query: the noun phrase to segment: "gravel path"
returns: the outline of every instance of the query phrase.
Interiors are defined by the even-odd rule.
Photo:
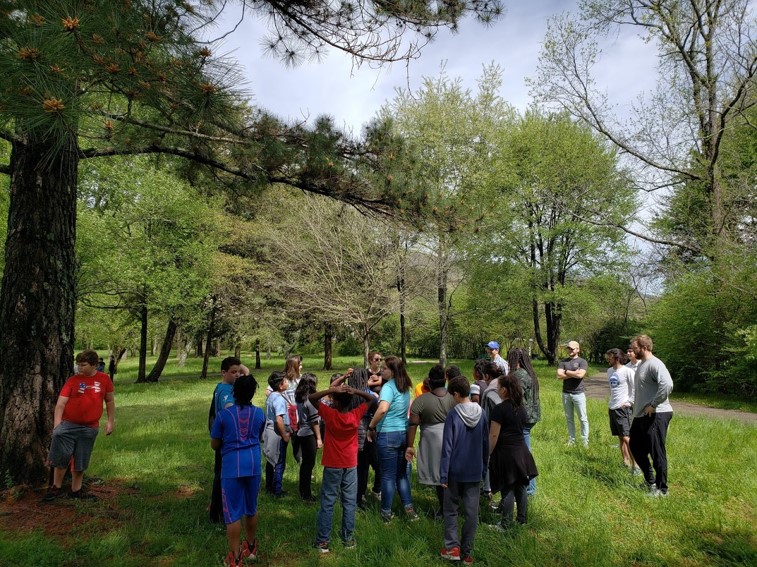
[[[753,413],[740,411],[715,408],[678,401],[673,398],[671,402],[674,412],[682,415],[695,416],[723,419],[732,419],[751,424],[757,424],[757,413]],[[584,380],[584,384],[586,389],[586,395],[591,398],[608,400],[609,394],[609,386],[606,372],[602,372]]]

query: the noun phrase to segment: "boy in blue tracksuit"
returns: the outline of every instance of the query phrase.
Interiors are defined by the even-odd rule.
[[[480,484],[487,470],[489,453],[488,424],[484,417],[481,406],[469,400],[470,384],[465,377],[459,376],[449,381],[448,391],[453,397],[456,404],[447,416],[444,427],[440,467],[440,475],[441,485],[444,489],[443,511],[444,523],[444,546],[440,554],[443,559],[458,561],[462,558],[467,563],[472,562],[472,549],[477,527],[480,489]],[[457,528],[458,509],[461,501],[463,505],[464,521],[460,539]]]

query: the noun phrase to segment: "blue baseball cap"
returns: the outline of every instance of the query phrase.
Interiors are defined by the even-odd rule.
[[[499,350],[500,348],[500,346],[498,342],[496,341],[490,341],[486,346],[491,349],[495,349]]]

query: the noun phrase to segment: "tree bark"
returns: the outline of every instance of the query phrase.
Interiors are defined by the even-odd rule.
[[[146,364],[148,335],[148,312],[146,298],[146,291],[142,298],[142,303],[139,310],[140,316],[140,339],[139,358],[138,375],[136,383],[142,383],[146,382]]]
[[[213,347],[213,336],[215,332],[215,326],[216,304],[217,299],[215,295],[211,299],[211,304],[210,315],[207,334],[205,344],[205,351],[203,357],[203,363],[201,375],[201,379],[207,379],[207,374],[210,354]]]
[[[400,356],[403,363],[407,363],[406,351],[407,349],[407,340],[405,314],[406,308],[406,302],[405,267],[404,256],[399,265],[397,284],[397,288],[399,296],[400,335]]]
[[[333,345],[334,327],[332,323],[326,323],[324,327],[324,363],[323,370],[333,370]]]
[[[439,324],[439,362],[442,366],[446,366],[447,360],[448,324],[449,317],[447,301],[448,261],[446,249],[442,241],[443,235],[440,239],[438,258],[437,284]]]
[[[160,376],[170,355],[170,353],[174,338],[178,327],[176,323],[173,319],[169,319],[168,325],[160,351],[158,358],[154,366],[146,378],[146,382],[158,382]]]
[[[76,198],[78,154],[74,143],[62,148],[28,138],[12,143],[10,163],[10,198],[4,269],[0,294],[0,429],[0,474],[8,474],[14,483],[41,483],[47,479],[46,455],[51,437],[54,409],[60,389],[73,368],[74,319],[76,304]]]
[[[368,357],[370,350],[370,341],[369,343],[370,335],[370,329],[368,323],[364,323],[363,328],[363,334],[362,338],[363,342],[363,350],[364,358],[363,367],[366,368],[368,367]]]

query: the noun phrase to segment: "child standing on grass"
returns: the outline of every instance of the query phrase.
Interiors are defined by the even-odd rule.
[[[114,428],[115,403],[114,398],[114,387],[108,375],[97,370],[99,356],[94,350],[86,350],[76,355],[77,374],[68,378],[60,392],[54,411],[54,426],[48,460],[48,464],[54,467],[53,484],[43,498],[47,503],[63,495],[62,484],[67,469],[73,457],[73,464],[71,490],[67,497],[78,499],[96,499],[95,495],[82,490],[83,476],[88,466],[96,438],[99,432],[99,425],[104,403],[107,411],[106,435],[111,435]]]
[[[224,561],[227,567],[239,567],[245,562],[256,560],[258,552],[258,546],[256,538],[257,518],[257,498],[261,480],[261,458],[260,439],[266,424],[264,412],[251,404],[258,384],[251,375],[238,377],[233,386],[235,404],[223,410],[217,415],[211,430],[211,447],[222,454],[221,486],[224,522],[226,526],[229,551]],[[244,517],[245,540],[241,542],[242,517]]]
[[[489,443],[491,452],[490,467],[490,478],[493,491],[502,493],[501,510],[502,514],[501,523],[492,527],[501,531],[507,531],[513,526],[513,509],[517,506],[516,522],[524,525],[527,521],[527,487],[531,479],[538,475],[535,462],[526,444],[523,429],[529,418],[523,403],[523,392],[517,376],[511,374],[499,378],[497,383],[499,396],[504,401],[493,409],[491,416]]]
[[[291,432],[286,399],[282,396],[288,387],[288,380],[283,372],[275,371],[269,376],[268,383],[272,391],[266,402],[266,428],[264,438],[264,452],[266,459],[266,492],[277,498],[284,497],[283,484],[283,477],[285,472],[287,447],[291,437]]]
[[[349,376],[349,372],[333,383],[329,389],[314,393],[309,396],[309,402],[319,409],[319,414],[326,427],[322,459],[323,475],[320,506],[317,516],[317,533],[315,547],[322,553],[328,553],[334,506],[337,499],[341,498],[343,512],[342,517],[341,537],[345,548],[355,548],[354,532],[357,497],[357,473],[358,427],[361,420],[370,407],[370,403],[364,403],[350,410],[353,395],[361,397],[365,402],[372,402],[374,398],[372,394],[341,384]],[[332,407],[320,403],[321,398],[331,395]]]
[[[249,374],[249,370],[235,357],[227,357],[221,361],[221,372],[222,380],[216,386],[211,404],[208,427],[210,431],[217,415],[225,409],[234,405],[235,401],[233,390],[235,383],[239,376]],[[209,509],[209,519],[211,523],[221,523],[223,519],[223,508],[221,494],[221,478],[222,458],[220,450],[216,450],[214,464],[214,478]]]
[[[470,386],[467,378],[459,376],[450,380],[447,388],[455,403],[445,419],[442,441],[440,469],[440,483],[444,490],[443,501],[444,531],[444,547],[441,552],[441,558],[454,561],[462,560],[466,564],[473,564],[473,544],[477,528],[480,491],[480,484],[486,473],[489,454],[489,438],[488,425],[480,405],[469,400]],[[464,520],[460,539],[458,537],[458,510],[461,502],[463,506]]]

